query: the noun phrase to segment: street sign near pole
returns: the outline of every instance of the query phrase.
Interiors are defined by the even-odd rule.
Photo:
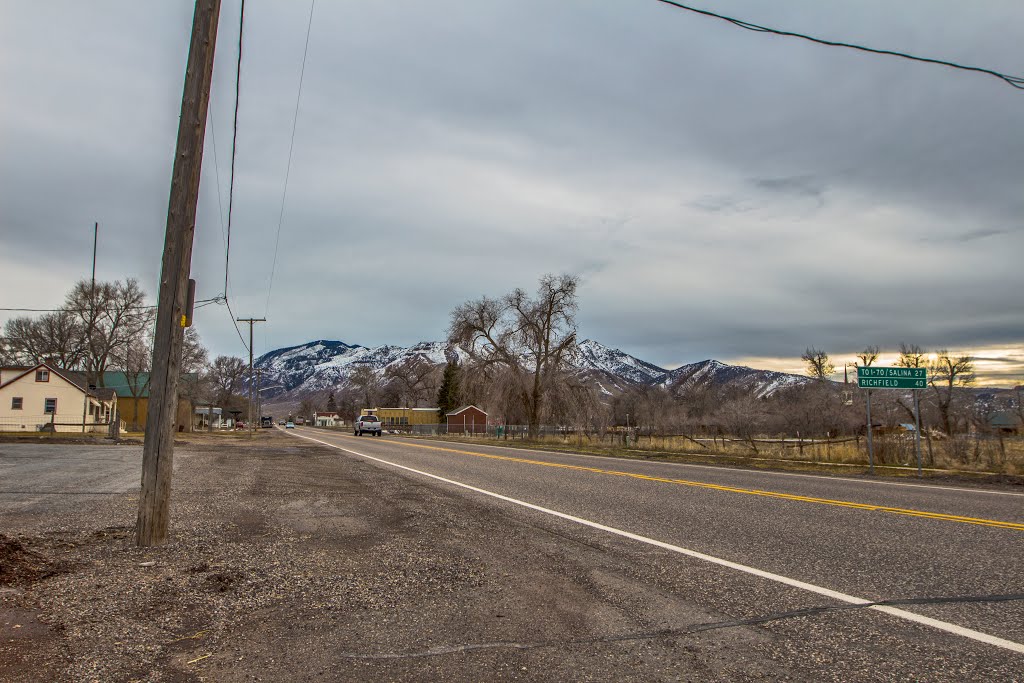
[[[857,367],[858,379],[858,387],[868,389],[927,389],[927,368],[873,367]]]

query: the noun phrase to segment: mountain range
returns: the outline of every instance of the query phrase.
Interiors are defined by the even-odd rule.
[[[440,366],[453,359],[465,360],[465,353],[442,342],[422,342],[410,347],[387,345],[372,348],[330,340],[316,340],[301,345],[274,350],[263,355],[254,363],[263,373],[264,398],[276,404],[296,402],[306,397],[349,386],[351,374],[361,367],[368,368],[382,378],[389,368],[417,360]],[[738,388],[759,398],[808,381],[807,377],[728,364],[710,359],[668,370],[588,338],[580,343],[569,364],[582,376],[589,378],[604,395],[615,395],[633,386],[652,385],[683,391],[709,386]]]

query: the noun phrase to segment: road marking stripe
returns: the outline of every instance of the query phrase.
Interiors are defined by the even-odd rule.
[[[979,494],[1024,497],[1024,492],[998,491],[978,488],[956,487],[934,484],[915,483],[864,479],[837,476],[767,470],[753,470],[717,465],[708,465],[689,463],[656,461],[644,459],[629,461],[636,463],[648,463],[660,465],[731,472],[747,475],[751,474],[818,479],[829,481],[843,481],[866,485],[890,486],[927,489],[938,491],[952,491]],[[488,443],[485,447],[545,455],[558,455],[579,458],[601,459],[605,461],[615,457],[556,450],[544,450],[514,447]],[[461,443],[463,442],[438,440],[447,443]],[[692,455],[708,457],[698,452]]]
[[[403,442],[403,446],[454,453],[505,461],[616,476],[620,476],[663,483],[771,498],[880,512],[945,521],[1021,531],[1024,531],[1024,523],[970,517],[943,513],[832,499],[716,484],[691,480],[656,477],[637,473],[506,456],[415,443]]]
[[[300,434],[292,435],[361,457],[523,507],[646,544],[681,554],[689,557],[827,597],[849,604],[858,605],[940,630],[1018,653],[1024,654],[1024,644],[1019,643],[888,605],[873,605],[871,601],[781,575],[734,562],[668,543],[517,499],[380,458],[372,456],[332,443]]]

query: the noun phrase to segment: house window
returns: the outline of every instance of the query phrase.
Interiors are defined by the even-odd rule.
[[[41,369],[36,371],[35,376],[35,382],[49,382],[49,371]]]
[[[11,410],[19,410],[23,409],[23,397],[12,397],[12,401]]]
[[[46,398],[44,404],[44,414],[55,414],[56,412],[57,398]]]

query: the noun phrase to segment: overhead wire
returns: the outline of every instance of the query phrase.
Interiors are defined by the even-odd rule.
[[[1000,79],[1014,88],[1024,90],[1024,77],[1013,76],[986,68],[966,65],[944,60],[913,55],[905,52],[873,48],[851,43],[823,39],[800,33],[767,27],[717,13],[683,4],[674,0],[655,0],[659,2],[683,10],[725,21],[743,29],[787,37],[797,38],[826,46],[839,47],[875,54],[897,57],[913,61],[939,65],[958,70],[985,74]]]
[[[300,104],[309,44],[312,23],[315,6],[315,0],[311,0],[310,9],[299,79],[287,161],[278,223],[267,295],[265,306],[265,318],[268,311],[273,285],[279,249],[279,245],[285,210],[297,125]]]
[[[236,162],[239,102],[240,96],[240,75],[242,58],[245,0],[241,0],[238,40],[234,108],[230,168],[229,193],[227,229],[225,252],[225,283],[224,290],[226,295],[228,289],[231,233],[233,214],[233,206]]]
[[[2,307],[0,312],[24,312],[43,313],[56,312],[87,313],[92,312],[92,309],[54,308],[30,308]],[[198,304],[207,305],[221,303],[225,299],[219,295],[211,298],[203,299],[195,301],[196,307],[203,307]],[[121,310],[152,310],[158,307],[155,305],[147,305],[143,306],[130,306]]]
[[[235,96],[233,118],[229,189],[227,230],[225,244],[225,262],[224,301],[233,326],[244,348],[249,352],[249,348],[238,326],[236,317],[231,308],[228,296],[229,283],[230,244],[233,213],[233,207],[238,124],[238,118],[240,94],[240,77],[243,49],[244,19],[245,0],[241,0],[240,7],[235,88]]]

